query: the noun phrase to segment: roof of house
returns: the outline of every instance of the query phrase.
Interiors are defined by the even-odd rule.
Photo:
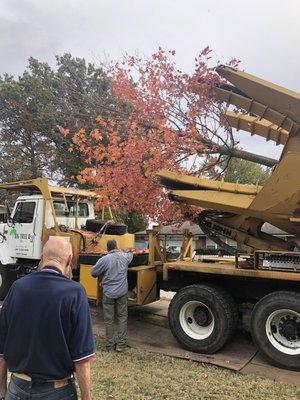
[[[204,235],[203,231],[200,229],[199,225],[196,224],[189,221],[186,221],[182,224],[176,224],[163,226],[160,231],[160,234],[167,235],[181,235],[183,234],[185,229],[189,229],[190,232],[194,235]],[[146,235],[146,230],[143,231],[137,232],[136,231],[135,235]]]
[[[198,224],[190,222],[191,221],[186,221],[182,224],[176,224],[164,226],[161,231],[161,234],[174,235],[181,235],[183,234],[185,229],[187,229],[194,235],[204,235],[204,233]]]

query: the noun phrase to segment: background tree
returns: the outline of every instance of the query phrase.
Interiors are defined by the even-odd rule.
[[[237,182],[243,184],[263,185],[270,176],[270,169],[248,161],[233,158],[230,161],[227,169],[224,175],[224,180],[228,182]]]
[[[84,59],[72,57],[69,53],[56,58],[56,68],[52,68],[46,63],[30,58],[28,68],[20,77],[15,78],[6,74],[0,80],[0,141],[1,145],[0,162],[0,180],[13,180],[47,176],[60,182],[69,183],[77,183],[75,178],[78,171],[85,167],[85,156],[76,148],[69,152],[71,140],[68,135],[62,136],[58,126],[66,126],[70,129],[77,130],[83,127],[88,130],[92,130],[96,126],[95,117],[101,115],[105,117],[105,106],[113,104],[113,99],[108,90],[108,82],[101,68],[97,68],[92,64],[86,63]]]
[[[124,213],[120,213],[119,216],[120,220],[128,226],[128,231],[129,233],[133,233],[141,231],[143,231],[147,228],[148,224],[148,222],[146,216],[143,216],[137,212],[135,211],[131,211],[133,212]]]

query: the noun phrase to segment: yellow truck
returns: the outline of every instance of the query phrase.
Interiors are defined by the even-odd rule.
[[[205,353],[215,353],[232,338],[239,320],[249,313],[251,320],[250,330],[257,347],[269,362],[277,366],[300,371],[300,250],[297,243],[300,231],[300,181],[297,174],[300,163],[300,95],[243,72],[228,67],[220,66],[217,72],[233,84],[216,86],[215,94],[218,100],[242,109],[244,113],[227,112],[226,117],[230,125],[284,145],[281,157],[264,187],[215,181],[178,174],[164,170],[158,172],[158,179],[170,192],[170,200],[199,206],[205,210],[200,213],[198,223],[207,235],[232,254],[232,258],[210,257],[195,262],[192,250],[192,237],[189,231],[185,232],[179,257],[172,261],[167,261],[165,249],[161,245],[159,227],[148,231],[149,252],[147,263],[144,256],[140,260],[137,256],[128,271],[129,291],[136,294],[129,299],[130,305],[141,305],[150,303],[158,299],[160,289],[176,292],[169,306],[168,317],[171,331],[180,344],[189,350]],[[93,204],[96,194],[89,191],[51,187],[45,178],[14,183],[0,184],[0,189],[22,192],[15,205],[7,222],[0,224],[0,296],[3,297],[13,280],[36,269],[40,259],[42,244],[51,234],[70,237],[74,252],[74,279],[78,279],[85,287],[89,298],[98,301],[102,298],[100,281],[90,277],[91,266],[105,253],[107,239],[115,238],[120,249],[134,246],[134,237],[126,232],[126,227],[95,220]],[[265,221],[293,235],[293,239],[286,241],[264,233],[261,229]],[[237,248],[228,247],[223,237],[236,241]]]
[[[98,302],[101,297],[101,287],[98,280],[91,277],[90,270],[100,257],[106,254],[106,245],[108,240],[115,240],[120,250],[134,248],[134,235],[127,233],[127,226],[110,220],[95,220],[94,202],[99,195],[91,191],[51,186],[45,178],[30,180],[0,184],[0,189],[20,193],[8,218],[0,224],[0,299],[4,298],[14,280],[37,269],[41,258],[42,246],[50,236],[60,236],[68,238],[72,244],[73,252],[73,278],[80,281],[85,288],[89,298]],[[156,267],[148,265],[148,251],[137,250],[130,266],[130,287],[135,296],[129,302],[134,305],[139,305],[151,302],[157,298],[156,275]]]
[[[263,80],[247,73],[225,66],[219,66],[216,71],[230,83],[218,85],[215,89],[215,96],[218,101],[226,103],[229,107],[225,115],[228,124],[233,127],[284,145],[281,157],[264,186],[247,185],[197,178],[162,170],[158,174],[161,183],[170,190],[170,200],[205,208],[199,215],[198,222],[205,233],[234,257],[232,262],[222,258],[213,262],[195,262],[186,257],[184,245],[179,261],[168,263],[164,262],[162,266],[165,288],[172,287],[177,293],[170,304],[169,315],[170,328],[181,344],[194,351],[214,352],[224,345],[236,327],[238,313],[243,314],[243,303],[251,306],[251,334],[260,352],[274,365],[296,370],[300,369],[300,251],[299,243],[300,225],[300,181],[298,173],[300,166],[300,94]],[[262,227],[266,221],[293,236],[290,240],[284,240],[263,232]],[[223,238],[229,238],[237,243],[237,248],[228,246]],[[229,106],[235,106],[241,112],[233,112]]]
[[[5,221],[0,221],[0,299],[4,298],[12,282],[18,278],[37,269],[40,261],[43,243],[51,236],[61,236],[69,238],[73,248],[73,271],[74,279],[80,280],[86,288],[89,295],[93,292],[93,296],[97,299],[99,293],[94,293],[97,282],[90,275],[90,265],[98,260],[106,251],[107,240],[114,239],[120,249],[134,248],[134,235],[127,233],[126,225],[109,221],[95,219],[94,202],[98,195],[91,191],[51,186],[45,178],[0,184],[0,189],[20,193],[9,216]],[[146,257],[142,254],[136,254],[132,264],[145,263]]]

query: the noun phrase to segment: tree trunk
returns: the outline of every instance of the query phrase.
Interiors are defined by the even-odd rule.
[[[242,159],[256,163],[269,167],[272,167],[278,163],[278,160],[260,155],[245,151],[241,149],[233,148],[231,149],[226,146],[218,146],[218,153],[236,158]]]
[[[219,144],[207,139],[202,142],[209,150],[204,152],[207,154],[218,154],[245,160],[269,167],[272,167],[278,163],[278,160],[260,155],[249,152],[241,149]]]

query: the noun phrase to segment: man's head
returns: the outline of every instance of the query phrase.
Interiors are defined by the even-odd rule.
[[[71,243],[65,237],[51,236],[48,240],[43,247],[41,265],[43,267],[47,265],[56,267],[60,269],[65,276],[70,276],[71,264],[73,255]]]
[[[113,250],[116,249],[117,249],[117,244],[115,240],[109,240],[107,243],[107,248],[108,252]]]

